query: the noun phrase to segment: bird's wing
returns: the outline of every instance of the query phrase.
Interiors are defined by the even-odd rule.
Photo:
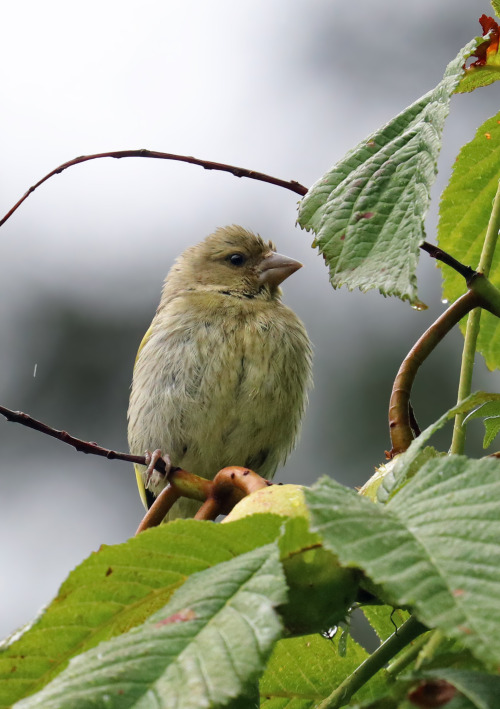
[[[148,501],[144,484],[142,476],[142,467],[134,463],[134,468],[136,476],[137,484],[140,496],[143,504],[146,510],[149,509]]]
[[[145,346],[149,339],[151,335],[152,331],[152,325],[151,325],[146,332],[143,338],[142,339],[138,349],[135,361],[135,365],[136,364],[140,354],[144,346]]]
[[[136,464],[134,466],[139,493],[143,504],[146,509],[149,509],[151,502],[148,498],[148,492],[145,488],[142,476],[143,467]],[[150,326],[143,337],[138,349],[135,361],[135,365],[143,348],[149,339],[151,335],[152,331],[152,326]]]

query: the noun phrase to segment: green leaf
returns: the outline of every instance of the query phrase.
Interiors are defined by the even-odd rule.
[[[249,696],[282,630],[281,621],[274,608],[286,600],[286,587],[276,544],[270,544],[191,576],[162,610],[156,613],[144,624],[73,659],[67,669],[38,694],[20,702],[15,709],[38,707],[46,709],[84,709],[99,706],[121,709],[128,707],[187,709],[201,709],[205,707],[223,707],[241,696]]]
[[[279,543],[280,556],[289,590],[288,603],[280,609],[286,629],[293,634],[305,634],[324,631],[340,622],[344,621],[356,597],[360,575],[354,570],[341,567],[336,556],[323,547],[319,535],[310,533],[308,520],[304,517],[297,517],[286,520]]]
[[[385,506],[378,505],[325,477],[306,494],[313,521],[312,525],[323,537],[325,546],[337,554],[342,564],[358,566],[382,588],[391,604],[411,608],[419,620],[430,628],[439,627],[447,637],[458,640],[477,657],[485,662],[500,661],[500,557],[500,461],[491,458],[474,461],[458,455],[430,460]]]
[[[124,544],[103,547],[74,570],[60,588],[58,595],[35,624],[18,640],[3,648],[0,654],[0,707],[9,707],[17,700],[40,689],[64,668],[70,658],[141,623],[169,600],[173,593],[190,575],[272,541],[279,535],[283,519],[273,515],[259,515],[258,523],[250,517],[227,526],[192,520],[179,520],[144,532]]]
[[[443,79],[436,87],[351,151],[311,188],[300,204],[298,222],[304,228],[316,234],[315,242],[329,267],[332,285],[336,288],[345,285],[350,289],[358,287],[364,291],[377,287],[383,295],[395,295],[421,308],[417,295],[416,279],[419,245],[424,238],[423,221],[428,207],[430,187],[435,177],[443,127],[449,108],[449,101],[462,74],[464,63],[478,42],[473,39],[448,66]]]
[[[339,632],[331,641],[319,635],[311,635],[281,640],[276,645],[266,670],[260,682],[261,708],[266,709],[311,709],[324,699],[368,657],[368,653],[350,637],[347,646],[346,654],[343,658],[338,652]],[[387,683],[385,671],[381,671],[370,680],[356,695],[357,700],[372,700],[383,694]]]
[[[487,448],[494,440],[500,431],[500,402],[493,401],[482,405],[477,409],[469,414],[464,420],[464,425],[471,419],[478,418],[482,418],[485,428],[485,435],[483,441],[483,448]]]
[[[497,709],[499,704],[500,690],[500,677],[484,673],[452,668],[445,668],[441,669],[431,670],[417,673],[417,677],[442,679],[450,683],[469,700],[475,709]]]
[[[455,256],[460,261],[477,268],[492,209],[492,202],[496,192],[500,175],[500,113],[489,119],[478,129],[474,139],[462,148],[455,163],[450,181],[442,196],[438,229],[438,241],[441,248]],[[477,346],[478,351],[482,353],[490,370],[500,367],[500,320],[483,309]],[[454,301],[467,290],[463,279],[457,272],[438,261],[443,274],[443,293],[445,300]],[[498,248],[494,256],[489,278],[496,287],[500,287],[500,255]],[[461,324],[461,331],[465,332],[466,318]]]
[[[500,16],[500,0],[491,0],[491,4],[493,9],[497,16]]]

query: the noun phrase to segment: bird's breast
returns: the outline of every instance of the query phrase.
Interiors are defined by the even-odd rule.
[[[257,308],[245,301],[242,308],[230,301],[227,308],[208,308],[194,316],[192,309],[181,318],[177,312],[154,323],[151,337],[142,350],[135,369],[129,414],[129,435],[131,446],[141,450],[159,448],[170,454],[173,463],[204,477],[212,477],[221,468],[231,464],[251,467],[262,474],[270,476],[292,446],[304,406],[310,371],[310,345],[302,324],[293,312],[283,306]]]

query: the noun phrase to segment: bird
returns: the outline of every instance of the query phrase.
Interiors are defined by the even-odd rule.
[[[302,320],[282,302],[280,284],[303,265],[297,261],[277,253],[275,245],[237,224],[218,228],[201,242],[185,250],[177,259],[166,277],[157,311],[140,345],[134,368],[128,412],[128,438],[130,452],[135,455],[158,449],[169,458],[171,464],[210,480],[221,469],[232,464],[249,468],[265,478],[271,479],[279,465],[283,464],[296,442],[312,382],[312,346]],[[148,473],[146,467],[135,465],[137,481],[143,503],[147,509],[167,483],[161,473]],[[180,497],[163,521],[193,516],[200,506],[199,502]]]

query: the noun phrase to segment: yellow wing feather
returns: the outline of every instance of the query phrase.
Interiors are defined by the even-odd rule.
[[[147,511],[148,508],[146,493],[142,475],[142,467],[134,463],[134,469],[135,471],[138,489],[142,502]],[[151,335],[152,331],[152,326],[150,326],[142,339],[137,352],[135,363],[136,364],[140,354],[143,348],[149,339]]]
[[[146,332],[143,338],[142,339],[138,349],[135,361],[135,365],[143,348],[146,344],[150,337],[152,332],[152,325],[151,325]]]
[[[134,468],[136,476],[137,484],[140,496],[143,504],[147,511],[148,507],[145,487],[143,482],[141,466],[134,464]]]

